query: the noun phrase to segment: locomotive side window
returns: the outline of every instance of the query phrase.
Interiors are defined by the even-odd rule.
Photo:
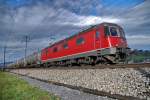
[[[109,34],[109,30],[108,26],[104,26],[104,31],[106,36],[107,36],[111,35]]]
[[[100,32],[98,31],[96,31],[96,39],[99,39],[100,37]]]
[[[53,52],[57,52],[58,50],[56,46],[53,50]]]
[[[118,30],[114,27],[110,27],[110,30],[111,36],[118,36],[117,31]]]
[[[77,39],[76,42],[77,45],[84,44],[85,41],[83,37],[81,37]]]
[[[68,49],[68,44],[66,43],[62,45],[64,46],[63,47],[64,49]]]

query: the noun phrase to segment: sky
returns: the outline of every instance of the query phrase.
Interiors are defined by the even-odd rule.
[[[99,23],[105,22],[109,22],[116,23],[121,26],[122,26],[125,32],[128,43],[130,48],[135,49],[150,50],[150,0],[0,0],[0,62],[3,62],[3,56],[4,46],[7,46],[6,53],[6,61],[13,61],[18,59],[24,57],[25,40],[25,36],[29,36],[27,53],[28,55],[43,48],[56,41],[61,40],[74,34],[75,34],[83,29]]]

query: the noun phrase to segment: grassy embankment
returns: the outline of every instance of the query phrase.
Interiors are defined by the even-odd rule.
[[[16,77],[17,76],[10,75],[9,73],[3,72],[0,71],[0,100],[59,100],[61,99],[51,94],[49,94],[49,93],[39,89],[40,88],[33,87],[31,86],[25,81]]]

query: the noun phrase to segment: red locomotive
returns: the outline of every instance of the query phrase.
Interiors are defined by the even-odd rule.
[[[128,48],[128,47],[124,32],[123,30],[119,25],[111,23],[102,23],[91,27],[72,36],[63,40],[57,42],[41,50],[42,51],[38,53],[36,54],[38,55],[33,57],[33,62],[30,59],[29,63],[25,63],[28,65],[32,65],[33,63],[34,61],[34,65],[37,64],[41,64],[45,66],[56,65],[63,65],[82,64],[89,64],[108,63],[116,63],[125,62],[127,54]],[[41,59],[36,62],[35,62],[34,58],[35,59]]]
[[[55,64],[59,65],[71,64],[75,63],[78,64],[85,63],[89,64],[104,63],[115,63],[124,62],[126,58],[127,52],[127,48],[128,48],[125,36],[123,29],[119,26],[115,24],[109,23],[101,23],[103,24],[96,25],[73,36],[60,41],[42,50],[41,55],[41,59],[43,64]]]

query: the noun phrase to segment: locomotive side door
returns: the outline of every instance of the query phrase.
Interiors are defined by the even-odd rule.
[[[101,37],[101,33],[99,29],[96,29],[95,34],[95,49],[99,49],[102,48]]]

